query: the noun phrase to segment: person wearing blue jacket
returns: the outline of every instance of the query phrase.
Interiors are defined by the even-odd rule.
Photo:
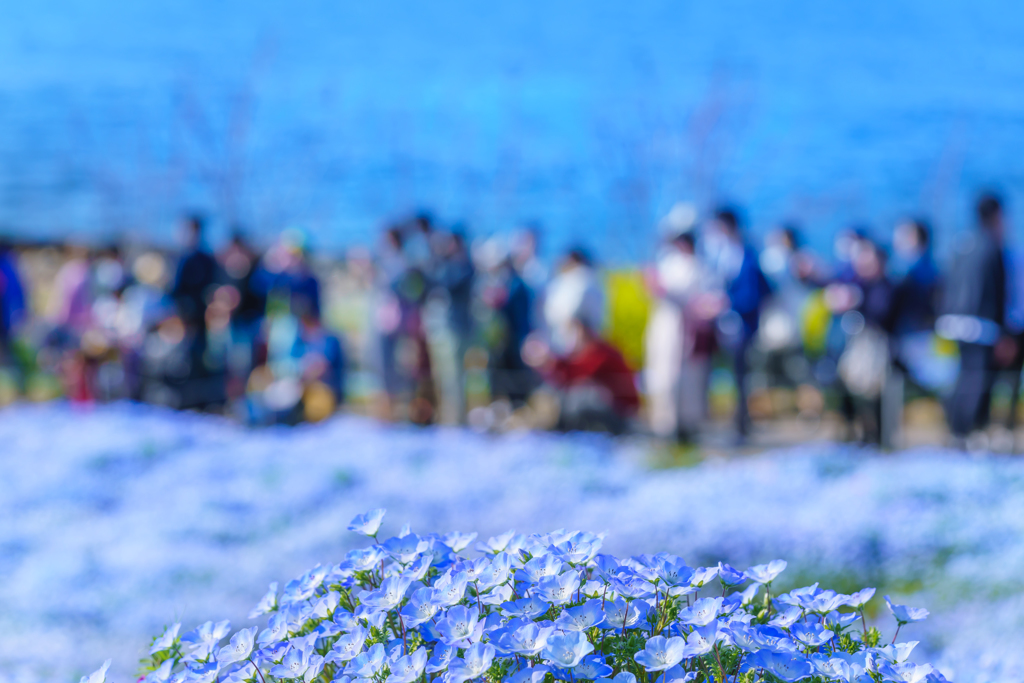
[[[25,314],[25,295],[17,265],[17,256],[6,242],[0,241],[0,363],[4,362],[9,352],[10,339]]]
[[[760,266],[757,252],[743,238],[739,211],[729,207],[722,207],[715,212],[711,227],[711,241],[716,243],[712,256],[714,268],[723,282],[728,309],[718,318],[719,343],[732,355],[737,392],[736,425],[738,440],[744,440],[751,430],[747,401],[746,379],[748,370],[747,353],[759,327],[761,308],[772,290]]]

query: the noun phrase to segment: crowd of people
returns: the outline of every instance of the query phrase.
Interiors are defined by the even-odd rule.
[[[697,439],[708,419],[715,376],[731,377],[735,436],[741,442],[751,433],[752,391],[776,386],[791,389],[799,411],[823,411],[827,399],[845,419],[850,438],[890,445],[900,425],[904,397],[909,391],[943,397],[951,437],[961,444],[987,426],[993,386],[1000,371],[1012,379],[1010,419],[1016,414],[1024,349],[1024,309],[1014,254],[1005,246],[1006,219],[1000,197],[987,193],[976,201],[976,227],[956,243],[947,269],[940,269],[932,248],[932,230],[922,219],[900,222],[886,246],[863,227],[839,232],[831,259],[809,250],[795,224],[769,231],[760,252],[752,246],[741,210],[724,205],[702,217],[692,205],[680,203],[658,224],[658,257],[641,271],[646,293],[643,338],[643,358],[632,358],[609,339],[607,283],[585,248],[570,249],[550,267],[541,256],[539,227],[473,241],[462,226],[441,227],[426,213],[389,225],[372,253],[355,251],[342,266],[313,261],[302,232],[286,231],[264,251],[257,250],[240,231],[213,251],[200,214],[185,218],[181,252],[61,245],[49,248],[51,270],[39,276],[39,247],[0,243],[0,363],[18,392],[32,396],[41,376],[59,379],[59,392],[77,403],[128,398],[185,409],[227,411],[254,425],[322,419],[353,398],[352,376],[372,376],[369,405],[381,417],[418,423],[468,423],[488,429],[529,413],[537,424],[569,430],[642,431],[683,443]],[[356,287],[342,290],[341,299],[360,295],[367,301],[357,334],[326,321],[323,285],[336,265]]]

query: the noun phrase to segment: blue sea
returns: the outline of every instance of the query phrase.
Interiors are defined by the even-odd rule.
[[[799,220],[812,244],[826,250],[837,227],[859,222],[885,240],[897,218],[911,213],[934,220],[940,248],[970,222],[970,197],[980,188],[997,187],[1011,199],[1018,226],[1024,225],[1024,7],[1012,2],[785,0],[754,2],[520,0],[515,2],[296,0],[288,3],[259,0],[42,0],[6,1],[0,20],[0,226],[23,236],[101,240],[122,236],[171,243],[176,216],[187,207],[209,211],[219,236],[238,223],[265,241],[287,226],[305,229],[315,247],[327,250],[373,243],[383,224],[419,208],[430,209],[442,223],[462,222],[478,236],[504,231],[526,220],[541,223],[549,255],[572,243],[585,244],[610,263],[631,262],[651,255],[657,219],[677,200],[691,200],[706,208],[725,199],[744,207],[754,237],[783,220]]]

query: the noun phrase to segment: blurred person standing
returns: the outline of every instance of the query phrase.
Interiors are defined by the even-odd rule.
[[[883,425],[882,400],[889,374],[890,352],[889,336],[891,332],[894,288],[886,273],[886,254],[873,240],[862,238],[852,254],[850,280],[835,283],[826,289],[825,296],[838,321],[838,330],[843,335],[842,350],[837,363],[842,412],[850,429],[859,424],[861,441],[877,445],[883,444]]]
[[[197,213],[185,217],[183,228],[184,252],[179,260],[169,296],[174,303],[185,332],[184,342],[188,347],[186,371],[181,379],[178,407],[189,408],[209,406],[223,402],[223,387],[219,387],[217,379],[212,373],[207,353],[208,344],[207,309],[208,300],[219,280],[219,268],[205,241],[205,218]]]
[[[544,320],[552,347],[557,354],[571,347],[574,340],[576,318],[584,319],[592,330],[600,330],[604,322],[604,295],[596,272],[588,254],[581,247],[570,250],[559,265],[556,273],[548,285],[544,303]]]
[[[757,338],[758,347],[766,354],[766,365],[770,380],[775,384],[791,388],[808,383],[813,378],[804,347],[804,331],[810,296],[817,289],[814,283],[818,269],[814,257],[805,249],[799,228],[793,224],[785,224],[769,232],[765,240],[766,245],[759,258],[760,266],[772,288],[772,294],[763,310]]]
[[[933,256],[931,241],[932,230],[923,219],[910,219],[898,223],[893,232],[893,244],[896,266],[894,270],[895,283],[890,318],[892,356],[895,368],[902,374],[927,391],[937,388],[931,380],[928,365],[934,362],[934,331],[940,292],[940,273]]]
[[[693,306],[694,298],[708,287],[708,274],[697,255],[694,230],[697,216],[696,210],[691,204],[679,203],[673,207],[660,226],[665,241],[659,252],[654,268],[648,275],[648,285],[657,300],[645,333],[645,365],[643,370],[644,384],[650,404],[650,427],[657,436],[687,442],[692,440],[707,412],[707,391],[710,372],[710,354],[701,352],[698,346],[699,326],[707,322],[699,320]]]
[[[511,244],[512,265],[528,288],[531,300],[531,328],[538,331],[544,328],[544,306],[546,290],[550,275],[548,268],[539,257],[541,229],[537,224],[528,224],[515,232],[512,237]]]
[[[737,436],[740,441],[745,440],[751,428],[747,402],[748,353],[753,339],[758,330],[762,306],[771,292],[770,286],[761,269],[757,253],[745,240],[742,233],[739,212],[731,207],[718,208],[708,227],[707,241],[710,245],[711,264],[724,284],[727,308],[719,317],[717,324],[720,342],[732,357],[737,394],[735,421]]]
[[[537,384],[535,374],[524,362],[521,352],[523,344],[532,330],[531,317],[530,294],[526,284],[514,267],[504,241],[498,238],[491,238],[480,248],[480,258],[487,274],[480,292],[481,300],[492,313],[489,328],[485,335],[489,352],[489,375],[492,399],[506,399],[514,409],[524,405]]]
[[[976,202],[977,229],[957,246],[944,293],[941,314],[936,322],[936,331],[940,336],[957,342],[960,350],[960,368],[955,386],[947,402],[947,418],[950,429],[958,445],[966,445],[966,439],[973,431],[982,429],[988,424],[991,393],[997,366],[1010,363],[1016,352],[1012,339],[1004,336],[1007,290],[1007,282],[1003,246],[1006,226],[1002,199],[995,194],[985,193]]]
[[[219,253],[217,257],[220,268],[225,276],[230,308],[230,344],[227,361],[228,380],[227,391],[229,398],[236,399],[244,394],[246,381],[255,364],[257,342],[265,316],[270,276],[262,265],[259,256],[240,230],[236,230],[226,248]]]
[[[389,419],[397,417],[399,408],[404,406],[409,419],[418,424],[428,424],[435,420],[436,393],[433,386],[431,366],[422,313],[430,288],[426,273],[419,264],[428,263],[420,252],[420,241],[415,239],[413,245],[407,249],[405,234],[401,226],[393,226],[384,232],[377,260],[377,291],[373,325],[379,340],[379,365],[384,387],[383,415]]]
[[[439,234],[437,265],[435,276],[436,284],[443,290],[446,301],[446,320],[449,336],[447,346],[451,356],[444,365],[451,369],[442,379],[442,401],[459,425],[465,422],[467,412],[465,356],[473,340],[474,322],[472,307],[476,272],[467,247],[464,230],[457,226],[448,234]]]
[[[18,270],[18,262],[17,255],[6,240],[0,240],[0,367],[11,365],[14,359],[11,352],[11,342],[25,316],[26,306],[26,298],[21,276]]]

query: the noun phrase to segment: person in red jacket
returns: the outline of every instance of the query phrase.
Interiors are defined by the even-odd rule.
[[[639,399],[633,373],[618,350],[600,337],[598,333],[578,316],[571,325],[571,340],[565,355],[555,356],[545,342],[538,339],[527,340],[523,348],[523,356],[526,363],[537,369],[551,386],[559,392],[560,410],[559,428],[566,430],[604,431],[619,434],[627,430],[629,419],[636,415],[639,407]]]

